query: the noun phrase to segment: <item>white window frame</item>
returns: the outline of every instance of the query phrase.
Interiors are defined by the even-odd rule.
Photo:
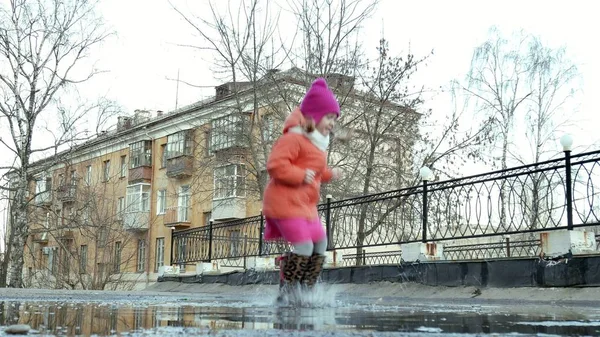
[[[125,211],[126,206],[125,197],[119,197],[117,201],[117,218],[118,220],[122,220],[123,218],[123,214]]]
[[[160,267],[164,266],[165,241],[165,237],[156,238],[155,264],[155,271],[158,272]]]
[[[117,241],[115,242],[114,251],[113,270],[114,273],[120,273],[121,267],[121,261],[122,243],[121,241]]]
[[[185,255],[187,250],[187,238],[182,238],[178,243],[178,247],[177,252],[178,250],[178,256],[179,260],[183,261],[185,259]],[[185,273],[186,269],[186,264],[182,263],[183,264],[179,264],[180,269],[180,273]]]
[[[103,163],[103,182],[108,182],[110,179],[110,160],[105,160]]]
[[[166,160],[186,155],[192,155],[192,134],[193,136],[192,129],[188,129],[167,136],[166,156]]]
[[[145,271],[146,263],[146,248],[147,244],[145,239],[138,239],[137,248],[137,256],[136,271],[139,272],[143,272]]]
[[[245,125],[249,115],[237,113],[235,114],[231,114],[211,121],[210,142],[210,153],[234,147],[239,147],[244,146],[244,140]]]
[[[82,210],[82,215],[83,223],[85,224],[89,224],[91,219],[90,213],[90,209],[88,206],[84,206]]]
[[[185,222],[189,221],[190,213],[191,193],[191,189],[190,185],[183,185],[179,187],[178,200],[178,215],[177,213],[178,222]]]
[[[37,180],[36,181],[36,201],[40,202],[45,201],[50,201],[51,199],[51,194],[50,196],[52,186],[52,182],[51,178],[47,177],[43,177]]]
[[[126,177],[127,173],[127,166],[128,168],[127,162],[126,155],[122,155],[120,159],[120,177]]]
[[[157,215],[162,215],[166,213],[167,196],[166,189],[162,189],[157,191]]]
[[[91,185],[92,175],[92,166],[90,165],[89,164],[86,168],[86,176],[85,181],[87,185]]]
[[[129,147],[130,165],[128,166],[132,169],[144,166],[152,166],[152,142],[148,140],[143,140],[130,144]]]
[[[80,254],[79,269],[79,273],[82,274],[86,274],[87,272],[87,264],[88,246],[86,245],[81,245],[80,248]]]
[[[275,133],[275,125],[276,127],[275,119],[273,115],[274,114],[265,114],[267,115],[263,115],[262,119],[263,123],[262,128],[262,132],[263,140],[266,142],[270,142],[274,141],[277,137]]]
[[[229,164],[226,165],[215,167],[214,174],[214,193],[213,200],[219,200],[246,196],[246,187],[245,164]],[[233,171],[227,172],[232,169],[233,167]]]
[[[228,239],[230,243],[229,256],[234,257],[238,256],[241,252],[240,245],[242,242],[242,235],[240,229],[234,229],[229,231],[229,237]]]
[[[140,184],[127,185],[126,202],[126,213],[149,212],[150,210],[150,200],[151,186],[150,184],[140,183]]]

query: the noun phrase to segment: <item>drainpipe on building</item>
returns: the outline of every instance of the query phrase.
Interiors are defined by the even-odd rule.
[[[151,265],[151,259],[150,259],[152,247],[151,244],[151,222],[152,214],[155,214],[153,208],[154,202],[152,202],[153,194],[153,187],[154,179],[151,179],[150,184],[150,205],[148,221],[149,221],[148,226],[149,227],[146,234],[147,245],[146,258],[147,256],[146,273],[146,287],[148,287],[150,282],[149,281],[149,277]],[[152,146],[151,144],[152,154],[158,153],[155,150],[155,144],[154,140],[148,133],[147,126],[142,127],[146,136],[151,142]],[[152,158],[153,162],[156,157],[153,155]],[[154,172],[152,173],[152,178],[154,178]],[[152,170],[154,170],[154,165],[152,165]]]

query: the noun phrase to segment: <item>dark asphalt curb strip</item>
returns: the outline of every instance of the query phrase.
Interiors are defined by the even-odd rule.
[[[582,256],[558,261],[551,261],[539,259],[511,259],[479,261],[408,263],[397,265],[359,266],[324,269],[322,276],[322,282],[333,284],[366,284],[376,282],[406,283],[411,282],[431,286],[470,286],[504,288],[521,287],[567,287],[600,286],[600,256]],[[235,286],[258,284],[277,284],[279,280],[278,271],[262,271],[248,270],[244,272],[238,271],[220,274],[209,274],[185,276],[164,276],[158,278],[158,282],[173,282],[210,284],[217,283]]]

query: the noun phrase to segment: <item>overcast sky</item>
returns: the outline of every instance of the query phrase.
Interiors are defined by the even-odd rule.
[[[470,0],[443,1],[426,0],[416,1],[382,0],[379,9],[365,27],[363,35],[365,48],[374,50],[383,30],[393,50],[399,52],[410,47],[415,54],[424,54],[433,49],[435,54],[428,66],[419,70],[420,75],[426,78],[427,85],[434,87],[445,84],[453,78],[462,77],[467,72],[474,47],[485,40],[488,28],[493,25],[497,25],[506,32],[522,28],[540,37],[551,46],[567,46],[569,54],[578,65],[583,76],[583,95],[580,104],[581,116],[592,117],[600,106],[594,98],[600,89],[600,59],[594,43],[600,30],[599,20],[591,18],[595,11],[592,2],[578,1],[564,2],[543,0],[514,1]],[[137,108],[145,108],[155,110],[169,110],[175,107],[176,86],[174,81],[169,81],[166,77],[175,78],[179,69],[181,79],[203,85],[212,86],[218,84],[212,75],[206,60],[210,59],[208,52],[200,55],[175,45],[179,42],[197,41],[189,39],[190,29],[172,9],[167,1],[151,0],[103,0],[101,10],[106,19],[115,29],[118,35],[103,47],[99,58],[102,68],[111,71],[89,84],[95,93],[104,92],[118,101],[130,111]],[[181,85],[179,89],[179,104],[188,104],[211,94],[213,90],[200,90]],[[188,1],[172,0],[178,7],[186,8]]]

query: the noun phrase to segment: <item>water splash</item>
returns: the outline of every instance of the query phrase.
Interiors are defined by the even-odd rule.
[[[302,286],[295,287],[285,294],[282,301],[278,302],[276,297],[279,293],[273,298],[275,305],[285,307],[310,308],[331,308],[337,306],[337,301],[336,299],[337,291],[335,287],[330,285],[325,285],[320,283],[315,285],[312,289],[308,289]]]

